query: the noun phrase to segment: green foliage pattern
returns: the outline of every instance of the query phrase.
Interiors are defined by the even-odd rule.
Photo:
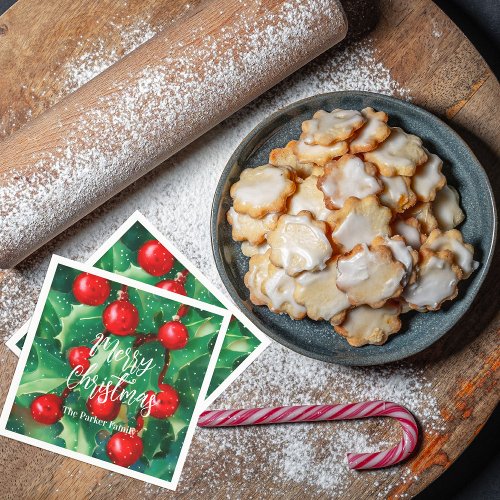
[[[136,417],[142,405],[139,396],[150,390],[158,392],[158,379],[166,358],[166,351],[157,340],[142,344],[137,349],[146,361],[151,359],[154,367],[141,377],[131,380],[132,375],[128,374],[127,397],[123,399],[120,413],[113,422],[105,422],[91,417],[85,405],[94,385],[78,384],[64,401],[65,414],[59,422],[48,426],[34,422],[30,412],[30,404],[39,394],[52,393],[61,395],[69,382],[83,380],[73,374],[67,359],[69,349],[81,345],[92,346],[92,341],[103,331],[102,312],[107,305],[117,298],[121,287],[120,283],[110,282],[111,294],[102,306],[89,306],[78,303],[71,290],[71,284],[78,272],[65,266],[59,265],[49,292],[7,425],[8,429],[42,441],[109,462],[105,449],[108,439],[115,432],[136,426]],[[189,306],[188,314],[181,319],[188,329],[189,339],[186,348],[169,352],[169,364],[164,381],[177,389],[181,403],[172,417],[160,420],[149,416],[144,419],[144,427],[140,434],[144,444],[143,456],[131,468],[167,481],[171,480],[204,378],[223,317]],[[130,287],[127,295],[139,312],[140,322],[136,332],[148,334],[155,333],[162,322],[170,320],[179,308],[179,303]],[[114,386],[128,371],[124,366],[124,359],[108,361],[109,350],[100,345],[91,360],[99,385],[112,381]],[[110,336],[109,340],[115,348],[125,350],[133,346],[136,336]],[[112,264],[125,272],[134,273],[129,266],[114,260]],[[191,280],[193,294],[197,289],[197,284]]]

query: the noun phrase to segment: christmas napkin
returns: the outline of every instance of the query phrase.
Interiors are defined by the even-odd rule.
[[[205,396],[232,316],[226,309],[132,279],[55,256],[51,262],[0,420],[0,434],[38,447],[175,490]],[[119,240],[115,251],[106,252],[100,260],[100,268],[120,269],[124,275],[129,268],[119,256],[126,253],[125,243]],[[197,282],[189,277],[179,263],[173,262],[175,274],[187,278],[183,284],[190,294],[207,298]],[[145,229],[136,225],[127,235],[132,248],[142,247]],[[160,258],[141,259],[144,267],[156,273],[154,266],[166,264]]]
[[[235,305],[229,300],[169,241],[139,212],[135,212],[105,243],[89,260],[87,264],[139,282],[157,286],[228,310],[234,315],[224,338],[220,354],[216,362],[213,376],[210,382],[204,407],[210,405],[261,353],[270,343],[269,339],[257,329]],[[19,356],[29,325],[29,321],[7,342],[7,346]],[[174,260],[165,262],[165,254],[161,254],[161,249],[155,248],[154,242],[167,249],[168,253]],[[153,260],[155,252],[159,252],[157,266],[148,267],[148,257]]]

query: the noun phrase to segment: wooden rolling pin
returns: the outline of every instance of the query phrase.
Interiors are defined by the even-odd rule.
[[[203,4],[203,8],[160,33],[22,128],[0,144],[0,269],[10,268],[62,231],[263,92],[342,39],[348,29],[342,8],[337,0],[214,0]]]

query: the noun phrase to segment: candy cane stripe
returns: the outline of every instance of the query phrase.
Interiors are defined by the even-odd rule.
[[[345,420],[375,417],[390,417],[396,419],[402,427],[403,434],[399,444],[388,450],[371,453],[359,453],[351,452],[347,454],[349,468],[358,470],[363,469],[375,469],[393,465],[407,458],[414,450],[418,440],[418,427],[412,414],[405,408],[392,402],[380,401],[370,401],[358,403],[325,405],[297,406],[287,406],[268,408],[259,408],[236,410],[216,410],[203,412],[199,417],[198,426],[203,427],[219,427],[267,424],[340,420]]]

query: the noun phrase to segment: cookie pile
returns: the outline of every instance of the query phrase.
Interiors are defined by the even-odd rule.
[[[388,124],[388,114],[368,107],[360,111],[336,109],[330,112],[320,110],[303,123],[300,138],[270,152],[269,164],[244,170],[230,192],[234,204],[226,214],[234,240],[242,242],[241,251],[250,258],[245,281],[253,304],[266,306],[275,313],[285,313],[294,319],[325,320],[354,347],[370,344],[380,345],[401,328],[400,314],[413,309],[422,312],[439,310],[443,302],[456,298],[458,281],[469,277],[479,264],[473,260],[473,247],[463,242],[461,232],[454,228],[464,220],[457,191],[448,185],[442,171],[442,159],[424,148],[420,138]]]

